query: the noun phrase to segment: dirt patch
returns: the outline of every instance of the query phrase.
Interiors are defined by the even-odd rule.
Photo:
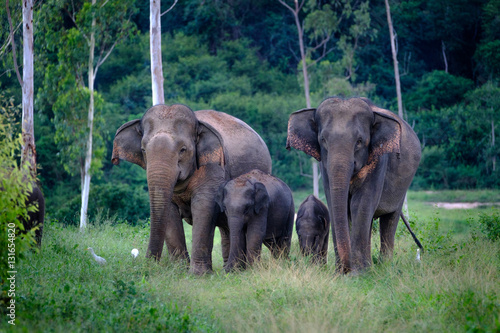
[[[438,208],[451,209],[471,209],[480,207],[485,206],[500,206],[500,203],[492,203],[470,202],[431,202],[427,204],[429,204],[434,206]]]

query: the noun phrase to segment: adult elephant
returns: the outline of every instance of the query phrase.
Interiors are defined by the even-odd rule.
[[[221,230],[223,259],[226,264],[229,253],[229,236],[227,222],[223,214],[219,212],[215,202],[215,194],[222,183],[256,168],[271,173],[271,159],[267,146],[258,134],[241,120],[227,114],[211,110],[193,111],[185,105],[176,104],[172,105],[156,105],[146,111],[142,118],[127,122],[118,129],[115,136],[112,159],[113,164],[117,165],[121,159],[137,164],[146,169],[150,201],[151,227],[147,256],[160,259],[165,241],[170,257],[189,260],[182,219],[193,225],[192,238],[192,256],[189,270],[197,275],[212,271],[212,260],[211,256],[215,225]]]
[[[371,232],[373,219],[380,218],[381,256],[392,257],[395,234],[406,192],[416,172],[421,156],[420,143],[412,128],[404,121],[391,112],[374,106],[368,99],[360,98],[343,99],[337,98],[327,98],[315,109],[305,109],[294,112],[289,119],[288,127],[287,148],[292,147],[301,150],[320,161],[324,187],[332,223],[332,232],[337,268],[342,272],[359,271],[371,265]]]

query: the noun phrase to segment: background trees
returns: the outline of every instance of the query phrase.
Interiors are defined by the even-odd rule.
[[[91,95],[95,98],[91,171],[93,175],[89,198],[88,214],[91,220],[100,213],[116,214],[116,219],[136,224],[148,217],[147,185],[143,169],[127,163],[113,169],[110,160],[113,136],[118,126],[126,121],[140,117],[152,104],[151,72],[149,51],[150,3],[132,1],[111,1],[95,2],[99,10],[92,10],[91,1],[52,0],[34,3],[35,30],[35,129],[40,176],[47,199],[47,211],[53,218],[71,222],[81,203],[80,191],[88,136],[88,114]],[[415,189],[498,187],[498,89],[500,34],[498,22],[500,7],[498,0],[442,1],[407,0],[390,2],[392,18],[396,34],[404,116],[416,131],[423,145],[423,160],[413,185]],[[273,159],[273,173],[289,184],[292,189],[312,189],[309,180],[299,175],[305,168],[298,154],[284,150],[288,117],[291,112],[306,107],[295,19],[279,1],[245,0],[210,1],[187,0],[177,3],[173,11],[161,17],[162,32],[161,37],[165,103],[185,103],[194,109],[211,108],[230,113],[244,120],[260,133],[268,145]],[[316,106],[328,95],[367,96],[383,107],[397,110],[394,74],[384,1],[341,1],[309,0],[298,19],[305,24],[304,44],[311,46],[322,40],[317,16],[328,10],[335,21],[322,20],[330,26],[327,54],[321,58],[323,49],[311,49],[305,64],[316,63],[308,68],[311,106]],[[0,6],[0,48],[0,88],[5,99],[21,104],[21,93],[13,68],[5,9]],[[91,94],[88,81],[90,51],[84,35],[91,36],[92,15],[96,15],[94,63],[95,91]],[[14,17],[20,21],[20,4],[11,2]],[[21,44],[21,30],[14,25],[16,41]],[[112,47],[113,51],[99,67],[99,55],[102,60]],[[125,210],[123,200],[136,203]],[[131,30],[122,30],[130,17]]]

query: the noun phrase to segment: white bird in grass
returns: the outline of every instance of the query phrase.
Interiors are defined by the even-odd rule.
[[[101,265],[102,265],[106,264],[106,260],[103,258],[95,254],[94,250],[90,247],[89,246],[86,250],[90,251],[92,255],[93,256],[95,261]]]
[[[420,254],[420,249],[417,249],[416,261],[419,262],[421,261]]]
[[[137,257],[139,253],[138,249],[134,248],[135,249],[132,249],[131,253],[134,258],[135,258]]]

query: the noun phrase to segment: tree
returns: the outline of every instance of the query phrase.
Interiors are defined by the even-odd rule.
[[[54,112],[71,112],[75,109],[85,107],[82,97],[88,95],[87,116],[85,121],[76,113],[76,119],[68,119],[63,116],[56,116],[60,123],[55,125],[59,130],[59,136],[65,139],[66,143],[73,142],[72,132],[85,133],[84,158],[80,158],[81,190],[82,194],[81,199],[80,230],[85,229],[87,222],[87,213],[91,176],[91,168],[93,152],[94,123],[96,94],[95,89],[95,81],[99,68],[107,59],[117,44],[123,40],[134,27],[130,19],[135,10],[133,0],[120,1],[100,0],[67,2],[59,0],[54,0],[45,4],[43,8],[54,13],[64,13],[64,18],[61,22],[62,31],[54,31],[54,25],[48,27],[48,41],[56,44],[51,46],[51,50],[56,53],[59,60],[58,68],[49,68],[55,72],[46,75],[46,82],[52,74],[60,76],[55,79],[58,95],[54,108]],[[87,83],[84,79],[86,73]],[[74,106],[68,110],[69,105]]]
[[[152,93],[153,105],[160,104],[164,104],[164,95],[163,82],[164,82],[162,65],[161,44],[161,16],[173,9],[178,0],[175,0],[171,7],[163,13],[160,14],[161,10],[161,0],[150,0],[150,47],[151,65],[152,87]]]
[[[398,107],[398,116],[403,120],[403,107],[401,89],[399,70],[399,66],[397,58],[396,39],[394,32],[389,4],[389,0],[385,0],[385,4],[390,38],[391,49],[394,69],[394,76],[395,80],[397,97]],[[403,212],[407,219],[409,218],[407,199],[407,196],[405,195],[403,207]],[[444,48],[444,42],[443,45]]]
[[[485,155],[491,160],[491,170],[494,174],[498,168],[496,166],[497,162],[498,149],[495,143],[496,141],[496,133],[495,128],[500,119],[499,111],[500,109],[500,101],[498,97],[500,94],[500,88],[491,82],[487,82],[486,84],[470,92],[466,96],[466,100],[474,106],[475,115],[471,115],[472,118],[482,122],[484,124],[488,124],[490,128],[490,146]]]
[[[9,0],[6,0],[6,10],[9,24],[10,34],[9,38],[12,48],[12,52],[14,68],[20,85],[22,89],[22,132],[23,144],[21,158],[21,163],[23,166],[27,165],[32,179],[36,179],[36,152],[34,134],[33,103],[34,97],[34,82],[33,59],[33,0],[22,1],[23,7],[22,11],[23,13],[23,74],[22,79],[20,74],[17,62],[16,48],[13,24],[10,13]]]
[[[323,51],[314,63],[325,57],[332,50],[327,48],[328,42],[329,42],[336,27],[335,22],[335,18],[329,10],[329,7],[325,6],[325,12],[317,11],[310,14],[316,17],[318,23],[324,23],[313,33],[318,41],[311,49],[306,50],[304,33],[305,31],[304,23],[299,16],[305,4],[305,0],[297,1],[299,0],[294,0],[294,5],[292,6],[288,5],[284,0],[277,0],[292,13],[297,30],[300,55],[300,61],[303,78],[305,101],[306,99],[306,107],[311,109],[310,87],[308,69],[312,64],[308,64],[307,61],[311,56],[310,52],[320,49]],[[318,163],[314,159],[312,162],[313,182],[313,194],[317,197],[319,197],[319,184]],[[306,54],[308,50],[310,54]]]
[[[399,66],[397,58],[396,40],[396,36],[394,33],[390,9],[389,0],[385,0],[387,19],[390,37],[390,41],[394,68],[394,73],[396,88],[397,97],[398,105],[398,114],[401,119],[403,119],[403,107],[401,89],[399,70]]]
[[[369,2],[365,1],[354,5],[350,0],[344,0],[334,5],[316,0],[294,0],[294,4],[290,5],[284,0],[277,0],[292,13],[297,31],[300,55],[300,62],[303,79],[306,107],[311,109],[311,98],[309,68],[316,64],[337,49],[341,58],[340,62],[346,71],[345,80],[353,80],[355,69],[355,53],[359,46],[359,39],[370,34]],[[313,190],[314,195],[319,196],[319,186],[318,163],[312,158]],[[335,42],[334,33],[339,31],[342,22],[351,19],[347,24],[339,39]],[[304,19],[300,17],[303,9],[307,14]]]

